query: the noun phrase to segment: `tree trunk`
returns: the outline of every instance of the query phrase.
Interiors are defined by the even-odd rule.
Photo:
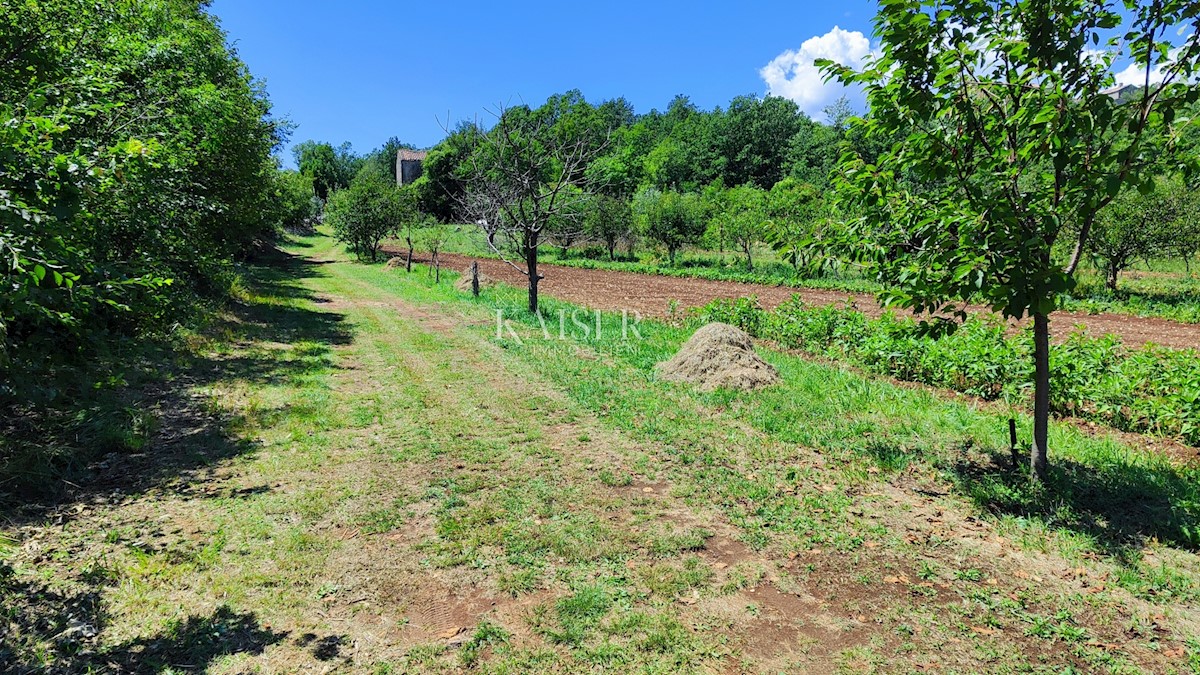
[[[1106,271],[1106,285],[1109,290],[1115,293],[1117,290],[1117,286],[1119,270],[1116,265],[1110,265]]]
[[[607,242],[608,254],[611,261],[615,260],[615,256],[616,240],[612,239]]]
[[[432,255],[435,267],[435,284],[440,284],[440,255],[435,251]]]
[[[1034,313],[1035,381],[1034,426],[1031,456],[1031,477],[1034,482],[1044,482],[1047,474],[1048,460],[1048,449],[1047,444],[1049,417],[1049,396],[1050,374],[1049,351],[1049,315],[1042,313]]]
[[[528,276],[528,310],[535,315],[538,311],[538,283],[540,279],[537,270],[537,246],[527,246],[526,255],[526,261]]]
[[[473,261],[470,268],[472,293],[474,297],[478,297],[480,293],[479,275],[478,268],[478,261]]]
[[[406,238],[406,242],[408,247],[408,252],[406,262],[406,272],[411,273],[412,264],[413,256],[413,246],[411,238]]]
[[[747,271],[753,271],[753,266],[751,245],[747,244],[748,245],[743,246],[743,251],[745,252],[747,260]]]
[[[672,267],[675,265],[676,251],[675,247],[668,247],[669,262]]]

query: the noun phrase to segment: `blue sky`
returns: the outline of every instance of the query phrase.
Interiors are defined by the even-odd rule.
[[[640,112],[664,108],[675,94],[685,94],[704,109],[725,104],[735,95],[775,93],[790,96],[817,118],[823,105],[841,93],[833,86],[825,87],[807,64],[816,56],[862,57],[876,3],[853,0],[834,2],[522,2],[518,3],[480,2],[433,3],[354,0],[334,3],[305,0],[216,0],[211,7],[255,76],[265,79],[277,113],[299,125],[291,140],[350,141],[358,152],[368,151],[393,135],[424,148],[440,140],[445,119],[474,118],[501,103],[541,103],[550,94],[578,88],[593,102],[624,95]]]

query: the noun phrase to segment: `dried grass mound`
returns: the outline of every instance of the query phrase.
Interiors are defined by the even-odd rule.
[[[398,256],[389,259],[385,265],[386,269],[395,269],[399,268],[406,267],[406,258]]]
[[[779,381],[779,376],[774,367],[762,360],[754,350],[750,336],[741,329],[724,323],[711,323],[697,330],[674,357],[657,365],[658,376],[665,380],[688,383],[703,391],[711,391],[720,388],[751,390],[771,385]]]
[[[459,279],[455,284],[455,289],[465,292],[471,292],[472,288],[471,275],[471,270],[469,266],[463,270]],[[496,285],[497,281],[480,271],[478,275],[480,289],[491,287]]]

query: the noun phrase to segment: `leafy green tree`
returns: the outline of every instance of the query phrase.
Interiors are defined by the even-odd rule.
[[[840,152],[839,145],[843,135],[832,127],[811,122],[803,125],[789,140],[787,148],[787,163],[790,168],[790,176],[802,183],[820,186],[829,186],[831,173],[837,164]]]
[[[629,201],[642,183],[646,181],[646,157],[658,141],[656,132],[651,123],[641,120],[631,126],[621,127],[612,133],[608,152],[596,158],[587,168],[588,184],[592,190]]]
[[[646,182],[662,190],[689,191],[694,190],[720,176],[727,161],[718,144],[718,122],[722,114],[719,110],[709,113],[701,112],[685,97],[675,97],[665,115],[658,119],[656,125],[660,134],[658,142],[646,154],[643,163]]]
[[[769,221],[767,192],[751,185],[746,185],[728,190],[723,206],[713,212],[712,219],[720,221],[725,236],[745,255],[747,270],[753,270],[753,251],[755,246],[764,240],[767,234]]]
[[[429,219],[424,221],[418,235],[419,244],[430,254],[430,270],[435,278],[435,283],[440,283],[440,253],[454,232],[454,228],[436,221],[436,219]],[[411,265],[411,252],[409,258]]]
[[[843,95],[838,98],[831,104],[823,108],[822,112],[825,116],[827,126],[838,134],[843,134],[850,128],[852,119],[857,116],[856,112],[850,102],[849,98]]]
[[[775,250],[783,254],[797,271],[802,269],[818,275],[824,268],[832,218],[828,201],[816,187],[789,177],[775,185],[768,194],[766,207],[768,222],[765,238]]]
[[[436,217],[421,210],[421,198],[422,194],[418,182],[398,187],[397,199],[399,200],[398,211],[399,222],[394,233],[405,242],[407,250],[405,265],[406,271],[411,273],[415,246],[420,233],[424,228],[436,223],[441,222]]]
[[[583,206],[583,227],[585,234],[604,243],[610,260],[615,260],[615,252],[618,242],[629,237],[632,231],[633,224],[632,211],[628,201],[604,194],[594,194],[588,196]]]
[[[823,61],[829,75],[866,89],[871,112],[865,123],[869,135],[886,139],[903,132],[907,137],[882,153],[874,163],[850,160],[842,167],[846,189],[866,216],[849,229],[848,253],[873,264],[888,287],[883,299],[922,311],[946,311],[956,302],[979,300],[1010,317],[1032,315],[1035,371],[1034,430],[1031,472],[1036,481],[1046,477],[1050,376],[1049,351],[1050,319],[1059,294],[1075,285],[1074,273],[1099,216],[1125,185],[1148,185],[1153,158],[1142,152],[1147,133],[1170,123],[1176,110],[1200,96],[1192,82],[1200,49],[1194,2],[1180,0],[1126,1],[1122,12],[1105,3],[1033,0],[894,0],[880,5],[875,31],[883,52],[861,72]],[[1117,102],[1103,92],[1114,80],[1109,68],[1121,48],[1147,73],[1141,95]],[[1079,224],[1069,259],[1057,260],[1054,250],[1066,222]],[[1180,41],[1170,42],[1184,24],[1191,28]],[[1103,42],[1108,50],[1098,58],[1090,49]],[[916,178],[919,190],[901,180],[906,175]]]
[[[636,194],[633,204],[633,214],[640,234],[664,246],[667,250],[670,263],[674,265],[677,253],[684,245],[695,243],[703,236],[706,228],[705,208],[699,195],[692,193],[664,192],[648,187]]]
[[[788,168],[788,146],[786,140],[794,137],[800,130],[813,124],[792,100],[774,96],[741,96],[733,99],[727,112],[716,123],[714,134],[721,155],[726,159],[721,174],[726,185],[737,186],[750,183],[767,190],[784,177]]]
[[[273,205],[277,213],[276,218],[283,227],[293,231],[310,231],[312,223],[319,214],[320,204],[314,194],[312,179],[296,171],[288,170],[279,170],[275,176],[273,194],[274,198]]]
[[[468,179],[470,156],[479,143],[479,137],[483,132],[474,122],[462,121],[444,139],[429,151],[423,164],[422,176],[414,183],[419,194],[421,210],[433,215],[443,222],[450,222],[456,218],[464,196]]]
[[[0,180],[0,344],[0,404],[13,400],[49,402],[64,395],[62,384],[30,374],[93,361],[105,347],[130,336],[142,337],[187,320],[196,294],[219,293],[230,276],[232,259],[250,254],[280,226],[273,208],[276,166],[271,156],[287,129],[271,117],[266,93],[227,46],[224,34],[199,1],[174,0],[152,3],[86,3],[73,0],[0,4]]]
[[[1187,191],[1181,180],[1159,179],[1154,190],[1144,194],[1134,188],[1127,188],[1096,218],[1088,244],[1088,248],[1098,267],[1104,274],[1107,288],[1116,292],[1119,274],[1128,268],[1138,259],[1146,260],[1160,253],[1168,252],[1175,233],[1186,232],[1185,215]]]
[[[310,141],[300,143],[293,147],[293,155],[300,172],[312,179],[316,196],[324,203],[328,201],[330,194],[334,191],[348,187],[361,167],[363,160],[356,155],[349,143],[344,143],[336,148],[329,143]]]
[[[1174,183],[1171,188],[1173,197],[1177,200],[1176,204],[1178,216],[1171,227],[1163,233],[1162,245],[1165,253],[1177,257],[1184,262],[1187,273],[1192,274],[1191,265],[1200,252],[1200,192],[1177,177],[1170,180]]]
[[[384,173],[377,167],[368,165],[351,182],[348,188],[334,192],[326,206],[326,219],[333,229],[336,238],[361,259],[377,260],[381,242],[403,223],[413,219],[414,204],[411,199],[406,199],[407,193],[397,186],[393,178]]]

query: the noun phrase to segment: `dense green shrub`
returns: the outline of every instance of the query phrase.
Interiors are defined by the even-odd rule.
[[[92,2],[82,0],[0,3],[0,192],[0,458],[0,492],[50,488],[54,468],[86,463],[88,454],[139,447],[148,433],[137,404],[122,400],[122,390],[139,383],[140,373],[159,373],[170,354],[157,349],[228,296],[237,283],[237,261],[258,253],[284,223],[310,217],[305,186],[295,177],[281,173],[273,153],[287,128],[271,117],[267,94],[230,47],[206,1]]]
[[[416,203],[412,192],[396,186],[394,179],[368,166],[363,169],[351,182],[348,188],[334,192],[330,195],[325,215],[336,237],[361,259],[376,260],[382,240],[396,232],[402,224],[416,220]]]
[[[993,318],[972,318],[959,325],[943,321],[921,322],[888,314],[873,320],[852,308],[838,306],[808,307],[796,296],[773,311],[763,311],[755,298],[716,301],[695,312],[699,320],[731,323],[760,338],[817,355],[850,361],[872,372],[946,388],[987,399],[1020,403],[1032,394],[1031,339],[1026,331],[1012,335],[1004,324]],[[1113,336],[1096,338],[1073,332],[1064,342],[1052,346],[1051,406],[1054,413],[1097,421],[1121,430],[1151,433],[1180,438],[1192,445],[1200,445],[1200,357],[1195,350],[1174,350],[1156,347],[1129,349]]]
[[[263,90],[226,44],[223,32],[199,0],[169,0],[153,3],[93,3],[76,0],[5,3],[0,9],[0,53],[5,65],[0,76],[0,267],[0,383],[0,405],[59,396],[61,388],[47,382],[56,368],[95,362],[97,353],[116,340],[166,331],[187,317],[197,298],[226,288],[234,259],[254,251],[281,224],[273,208],[278,167],[271,153],[282,137]]]

